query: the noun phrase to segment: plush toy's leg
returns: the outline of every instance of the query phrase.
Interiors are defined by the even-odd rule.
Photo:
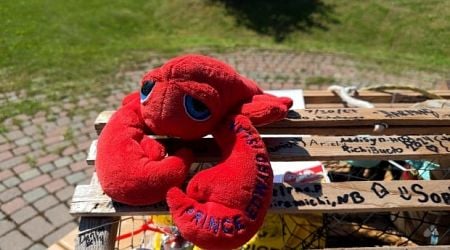
[[[250,118],[250,119],[255,126],[259,126],[277,121],[285,118],[290,107],[292,106],[293,102],[290,98],[284,97],[276,97],[272,95],[268,94],[262,94],[258,95],[255,95],[250,103],[244,104],[241,108],[240,113]]]
[[[123,106],[113,115],[108,123],[102,131],[99,138],[97,148],[96,170],[103,189],[113,200],[132,205],[138,205],[151,204],[164,200],[167,190],[172,187],[181,185],[184,181],[187,175],[189,167],[192,161],[192,153],[188,150],[184,149],[179,151],[173,156],[165,157],[165,149],[159,142],[146,136],[144,132],[145,128],[144,123],[140,115],[139,102],[139,96],[135,99],[131,99],[136,95],[131,95],[126,98]]]
[[[240,115],[231,119],[217,131],[214,135],[226,159],[221,163],[209,169],[197,173],[189,183],[185,194],[178,188],[170,189],[167,196],[167,201],[175,222],[183,237],[202,248],[209,249],[231,249],[241,246],[253,236],[261,225],[270,204],[272,195],[273,175],[265,146],[258,133],[247,117]]]

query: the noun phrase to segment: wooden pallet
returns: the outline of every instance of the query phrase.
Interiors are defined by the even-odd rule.
[[[340,103],[340,99],[327,91],[304,91],[306,110],[292,110],[288,117],[282,121],[258,128],[264,139],[272,161],[343,160],[386,160],[427,159],[443,163],[450,162],[450,117],[450,109],[410,108],[411,104],[425,99],[412,91],[393,94],[386,93],[366,92],[359,93],[359,98],[373,102],[377,108],[369,109],[346,108]],[[277,213],[308,213],[312,212],[333,213],[349,213],[429,210],[450,211],[450,180],[415,181],[358,181],[291,186],[287,184],[274,184],[271,211]],[[81,216],[80,231],[77,248],[84,249],[88,246],[106,246],[112,249],[116,229],[113,222],[118,220],[120,216],[158,214],[168,213],[166,203],[155,204],[151,206],[131,207],[113,201],[103,193],[94,175],[91,185],[77,185],[71,204],[71,214]],[[164,137],[155,137],[165,144],[170,153],[180,147],[190,146],[201,162],[213,162],[219,159],[217,147],[212,138],[206,138],[186,144],[176,139]],[[98,134],[115,111],[106,111],[99,115],[94,125]],[[89,165],[95,165],[96,149],[96,140],[91,146],[87,161]],[[435,92],[446,99],[450,99],[450,91]],[[97,226],[96,230],[87,230]]]

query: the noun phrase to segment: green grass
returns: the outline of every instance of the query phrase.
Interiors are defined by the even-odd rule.
[[[26,88],[30,98],[17,103],[0,106],[0,120],[18,113],[31,112],[44,109],[50,102],[91,90],[100,92],[103,86],[111,81],[114,73],[121,67],[132,67],[138,62],[146,60],[152,52],[171,55],[190,49],[205,48],[221,51],[241,47],[336,53],[379,64],[387,70],[394,70],[407,68],[443,72],[450,67],[450,1],[393,0],[347,1],[331,0],[323,1],[323,8],[316,12],[302,13],[307,19],[298,19],[297,11],[309,11],[302,8],[304,1],[291,1],[287,8],[279,7],[278,11],[287,15],[272,17],[262,8],[271,1],[248,2],[247,6],[237,1],[167,0],[117,0],[113,1],[97,0],[3,0],[0,7],[0,93]],[[32,96],[39,94],[48,95],[48,104],[33,100]],[[283,27],[281,37],[275,33]]]
[[[332,77],[329,77],[318,76],[314,77],[309,77],[305,80],[305,84],[308,86],[315,85],[329,85],[334,83],[335,81],[336,80]]]

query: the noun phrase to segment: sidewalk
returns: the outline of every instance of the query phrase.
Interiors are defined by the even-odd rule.
[[[66,100],[52,108],[50,112],[40,112],[33,116],[21,115],[7,119],[3,124],[7,128],[7,132],[0,135],[0,249],[45,249],[77,226],[77,220],[68,213],[70,200],[76,184],[88,182],[94,169],[84,163],[91,140],[97,137],[93,124],[95,118],[101,110],[115,109],[120,103],[125,94],[137,89],[144,70],[120,73],[110,90],[110,95],[105,99],[99,99],[95,93],[87,93],[76,100]],[[361,64],[346,58],[323,54],[277,52],[249,50],[220,54],[210,54],[229,63],[241,73],[255,80],[265,89],[294,88],[324,88],[330,81],[337,84],[363,86],[371,84],[385,84],[406,83],[424,88],[433,88],[444,83],[443,77],[437,74],[431,74],[424,72],[406,72],[399,76],[384,73],[374,66]],[[0,93],[0,105],[26,97],[25,93]],[[167,59],[155,57],[139,68],[150,69],[161,64]]]

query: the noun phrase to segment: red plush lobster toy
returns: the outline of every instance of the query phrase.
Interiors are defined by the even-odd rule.
[[[140,92],[130,94],[123,100],[123,104],[111,118],[103,130],[98,141],[96,168],[99,180],[104,191],[114,200],[131,205],[143,205],[156,203],[166,199],[175,223],[184,238],[205,249],[229,249],[238,247],[246,242],[255,234],[262,223],[271,202],[273,175],[265,146],[254,126],[270,123],[284,118],[292,104],[292,100],[288,98],[279,98],[265,93],[252,81],[239,75],[229,66],[215,59],[199,55],[185,55],[171,60],[161,67],[148,72],[142,79]],[[196,158],[188,148],[183,148],[171,155],[167,156],[165,147],[147,134],[162,135],[179,138],[186,141],[200,138],[211,133],[221,150],[223,160],[217,165],[196,174],[189,182],[184,193],[180,188],[185,181],[191,164]]]

